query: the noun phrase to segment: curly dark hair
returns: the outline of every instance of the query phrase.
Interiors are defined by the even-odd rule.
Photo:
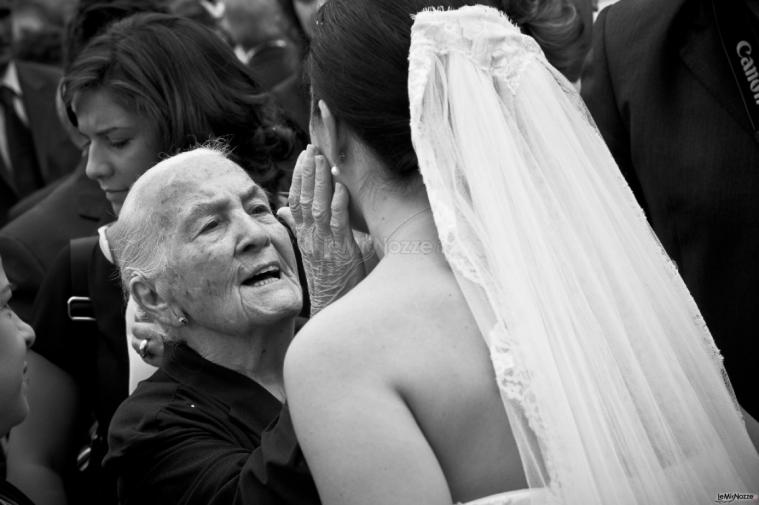
[[[115,23],[104,33],[91,41],[67,70],[63,82],[63,99],[73,123],[77,124],[72,105],[83,93],[104,89],[125,109],[134,111],[156,126],[161,155],[169,156],[212,139],[223,139],[231,149],[230,158],[244,168],[263,187],[272,193],[279,190],[290,174],[277,164],[291,158],[297,145],[297,133],[286,121],[268,94],[263,93],[248,68],[239,61],[228,46],[210,30],[188,19],[170,15],[150,13],[136,15]]]

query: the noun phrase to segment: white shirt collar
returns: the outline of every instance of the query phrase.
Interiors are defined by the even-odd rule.
[[[111,264],[115,264],[110,246],[108,240],[106,232],[110,224],[99,227],[97,231],[99,235],[99,246],[103,254],[106,258]]]
[[[6,69],[5,73],[2,79],[2,84],[7,87],[11,89],[15,94],[18,99],[22,96],[22,92],[15,63],[12,60],[8,65]]]

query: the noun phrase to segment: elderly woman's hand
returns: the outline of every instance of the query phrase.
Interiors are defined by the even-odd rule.
[[[281,208],[278,214],[293,224],[307,277],[312,316],[349,291],[365,277],[376,262],[372,241],[368,235],[353,231],[350,226],[348,211],[349,195],[344,185],[338,183],[333,186],[330,170],[326,158],[318,153],[315,147],[309,146],[300,155],[296,164],[289,196],[289,211]]]
[[[156,367],[160,366],[163,355],[165,338],[166,336],[161,326],[151,320],[149,316],[142,310],[138,306],[134,299],[130,297],[127,305],[126,316],[126,330],[129,337],[130,343],[135,352],[147,363]]]

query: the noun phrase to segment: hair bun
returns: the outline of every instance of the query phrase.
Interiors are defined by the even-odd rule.
[[[570,80],[574,81],[579,78],[583,61],[589,47],[590,40],[585,35],[590,26],[586,27],[579,11],[571,0],[496,0],[496,6],[510,17],[527,34],[533,37],[539,44],[543,50],[549,62]]]

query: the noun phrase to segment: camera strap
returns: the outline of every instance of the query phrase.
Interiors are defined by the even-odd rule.
[[[755,29],[758,20],[745,4],[743,0],[711,0],[718,33],[722,47],[730,67],[756,140],[759,141],[759,38]]]

